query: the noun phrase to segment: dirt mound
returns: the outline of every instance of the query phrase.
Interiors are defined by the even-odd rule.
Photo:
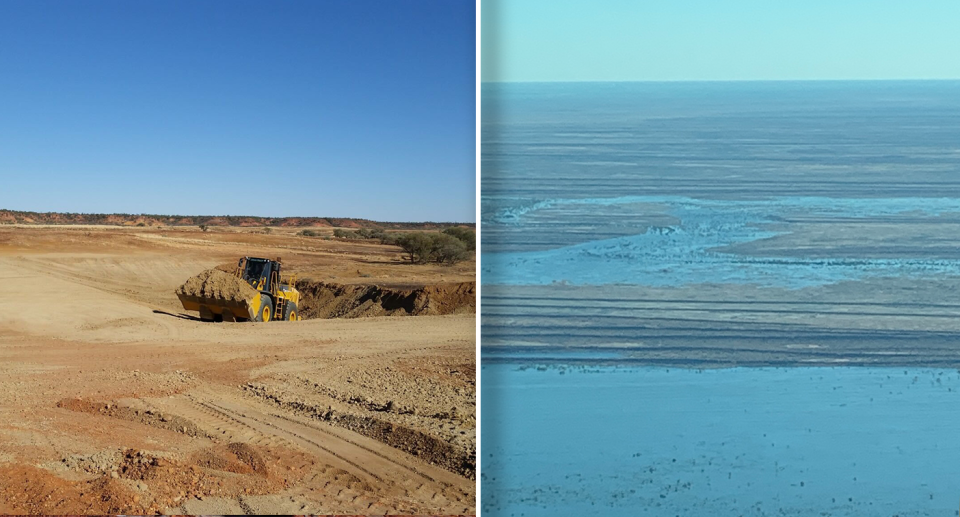
[[[140,503],[139,497],[134,494],[118,480],[103,476],[93,480],[77,482],[64,480],[45,470],[26,465],[0,466],[0,510],[6,513],[31,514],[137,514],[156,513],[156,508],[152,513]]]
[[[212,298],[237,301],[247,300],[256,295],[257,291],[251,287],[248,283],[234,275],[217,268],[206,270],[188,280],[176,290],[177,294],[206,298]]]
[[[229,451],[235,455],[242,463],[250,467],[254,472],[262,474],[266,473],[266,463],[260,454],[251,446],[245,443],[230,443],[227,447]]]
[[[413,289],[386,288],[375,285],[346,285],[306,280],[297,281],[297,289],[301,292],[300,315],[303,319],[322,318],[351,318],[393,315],[437,315],[467,313],[474,313],[476,309],[476,282],[469,282],[431,285]]]
[[[239,474],[249,474],[253,472],[249,466],[239,460],[236,455],[228,451],[214,451],[207,449],[194,454],[194,462],[200,467]]]

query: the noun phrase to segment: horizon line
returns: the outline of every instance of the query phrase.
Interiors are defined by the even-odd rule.
[[[654,79],[622,80],[531,80],[509,81],[480,81],[481,85],[488,84],[532,84],[555,83],[734,83],[749,82],[753,83],[764,82],[960,82],[960,77],[955,78],[894,78],[872,79],[846,79],[842,78],[820,79],[702,79]]]
[[[237,218],[270,219],[335,219],[361,221],[383,224],[453,224],[476,225],[476,222],[464,221],[443,221],[439,220],[425,221],[392,221],[372,219],[360,217],[318,216],[268,216],[246,215],[203,215],[138,213],[112,212],[82,212],[48,211],[18,210],[7,208],[0,208],[0,212],[7,212],[33,214],[41,215],[48,214],[90,216],[116,216],[166,218]],[[75,223],[66,223],[62,225],[70,225]],[[31,224],[29,223],[13,223],[17,224]]]

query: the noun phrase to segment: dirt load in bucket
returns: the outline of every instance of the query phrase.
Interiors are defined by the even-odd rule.
[[[206,298],[212,298],[239,301],[250,299],[257,294],[256,290],[245,281],[232,274],[219,269],[208,269],[189,279],[176,290],[177,294]]]
[[[381,316],[435,315],[476,313],[476,282],[434,284],[416,288],[391,288],[374,285],[345,285],[307,280],[300,280],[296,286],[302,296],[299,306],[301,317],[306,319],[319,318],[353,318]]]

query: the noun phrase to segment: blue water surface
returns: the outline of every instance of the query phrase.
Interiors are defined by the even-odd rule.
[[[835,258],[739,256],[717,248],[761,240],[795,230],[790,224],[773,225],[789,218],[860,219],[924,215],[931,218],[960,211],[960,81],[792,82],[672,83],[571,83],[485,84],[482,91],[481,207],[483,231],[482,283],[509,285],[567,284],[679,286],[707,282],[800,288],[878,276],[960,274],[960,261],[904,254],[896,258],[852,256]],[[648,226],[649,216],[657,212],[677,222]]]
[[[805,515],[857,516],[876,515],[956,515],[960,491],[957,473],[960,457],[960,374],[954,370],[863,368],[744,368],[711,370],[603,367],[530,367],[507,364],[483,365],[482,514],[494,516],[583,515]]]
[[[960,259],[846,257],[825,259],[790,257],[768,258],[736,255],[717,248],[773,237],[783,232],[766,230],[761,227],[789,217],[812,216],[859,219],[908,213],[933,216],[960,211],[960,198],[858,198],[786,197],[758,200],[704,200],[673,196],[626,196],[614,198],[551,199],[517,205],[508,198],[487,198],[488,204],[510,205],[492,213],[489,218],[492,223],[521,226],[536,211],[551,207],[570,205],[602,207],[643,203],[663,206],[663,211],[681,221],[678,225],[637,230],[637,235],[594,241],[544,251],[487,253],[482,256],[484,282],[494,284],[525,285],[564,283],[578,285],[632,284],[658,286],[677,286],[699,283],[738,283],[797,288],[879,276],[960,274]]]

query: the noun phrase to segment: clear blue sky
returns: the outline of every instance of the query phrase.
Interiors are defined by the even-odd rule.
[[[39,211],[108,212],[173,214],[354,217],[396,221],[475,221],[475,5],[473,0],[261,0],[66,1],[0,0],[0,208]]]
[[[482,7],[482,81],[618,81],[892,79],[960,79],[960,1],[952,0],[611,0],[484,0]]]

